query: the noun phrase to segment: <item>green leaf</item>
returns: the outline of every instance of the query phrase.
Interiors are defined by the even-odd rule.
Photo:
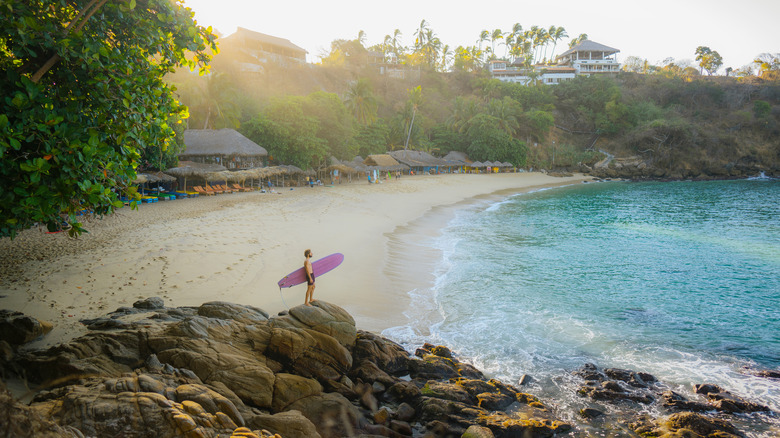
[[[135,9],[136,5],[136,0],[130,0],[129,4],[128,5],[128,9],[131,10]]]

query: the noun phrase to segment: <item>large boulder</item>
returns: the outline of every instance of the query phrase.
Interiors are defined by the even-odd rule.
[[[11,345],[22,345],[37,339],[50,332],[54,328],[51,323],[33,318],[22,313],[6,310],[0,310],[0,340],[6,341]]]
[[[319,434],[324,438],[349,436],[358,427],[358,420],[360,413],[356,407],[350,403],[350,401],[340,394],[334,393],[327,393],[319,395],[302,398],[295,402],[289,405],[289,409],[299,411],[315,425]]]
[[[269,414],[258,414],[250,416],[246,419],[247,426],[252,429],[257,429],[266,430],[279,435],[284,438],[321,438],[315,425],[299,411],[295,410],[290,410],[271,415]]]
[[[228,320],[234,320],[247,323],[255,323],[267,321],[269,315],[261,309],[254,307],[219,301],[203,303],[197,310],[197,314],[204,317]]]
[[[274,327],[271,331],[271,336],[267,351],[268,355],[277,360],[289,371],[307,377],[314,377],[321,381],[338,380],[352,368],[352,357],[349,351],[333,337],[311,329],[297,328],[292,327],[288,328]]]
[[[167,363],[174,367],[192,370],[204,383],[222,383],[229,388],[246,403],[263,408],[270,408],[272,404],[274,383],[275,379],[273,371],[261,362],[252,361],[245,355],[213,348],[203,348],[195,351],[186,349],[176,348],[157,352],[160,361]]]
[[[272,328],[305,328],[326,335],[335,339],[344,347],[349,348],[353,347],[356,340],[357,332],[354,319],[345,311],[339,307],[322,301],[315,301],[313,306],[298,306],[291,308],[288,315],[275,318],[271,321]]]
[[[281,412],[287,410],[289,406],[303,398],[320,395],[322,392],[322,385],[316,380],[292,374],[282,373],[277,373],[273,391],[273,402],[272,407],[275,412]]]
[[[60,425],[74,427],[87,436],[123,436],[150,437],[207,436],[213,434],[229,434],[238,427],[230,415],[218,410],[210,412],[199,403],[192,400],[174,401],[161,394],[154,392],[137,392],[127,391],[116,393],[107,390],[105,382],[93,379],[82,385],[69,386],[57,389],[34,401],[31,408],[47,418],[55,419]],[[219,406],[219,402],[212,401],[211,406]]]

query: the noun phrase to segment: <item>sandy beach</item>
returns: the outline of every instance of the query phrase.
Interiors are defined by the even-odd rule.
[[[277,194],[255,192],[227,194],[140,205],[138,210],[123,209],[111,216],[86,222],[89,232],[74,240],[64,233],[48,234],[37,228],[24,231],[15,240],[0,239],[0,308],[19,311],[54,324],[53,332],[29,346],[35,348],[52,345],[87,332],[79,320],[102,316],[122,306],[131,306],[137,300],[157,296],[163,298],[168,306],[196,306],[209,301],[226,301],[256,306],[272,314],[303,302],[305,286],[298,286],[279,292],[276,281],[302,265],[304,249],[311,248],[316,259],[335,252],[344,253],[345,261],[336,271],[318,279],[314,297],[340,305],[355,316],[358,327],[376,332],[401,322],[409,299],[406,293],[410,285],[430,281],[431,272],[411,272],[406,275],[394,275],[386,268],[394,250],[390,242],[395,231],[421,219],[437,208],[463,205],[478,197],[524,192],[540,188],[572,184],[591,179],[585,176],[555,177],[540,173],[414,176],[372,185],[363,182],[311,188],[280,189]]]

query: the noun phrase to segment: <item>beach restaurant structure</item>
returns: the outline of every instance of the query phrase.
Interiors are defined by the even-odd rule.
[[[268,152],[263,148],[233,129],[207,130],[188,129],[184,133],[185,150],[178,154],[178,158],[204,164],[219,164],[230,170],[248,169],[265,166]]]
[[[442,159],[434,157],[426,152],[406,150],[390,151],[389,155],[399,162],[408,166],[416,173],[436,173],[451,172],[453,165]]]

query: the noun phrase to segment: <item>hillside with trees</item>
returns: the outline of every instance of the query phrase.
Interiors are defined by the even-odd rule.
[[[320,64],[281,67],[267,62],[260,73],[241,71],[228,53],[221,53],[213,58],[212,74],[202,78],[182,71],[168,77],[190,109],[189,127],[234,128],[268,149],[274,161],[311,169],[325,165],[331,155],[344,160],[407,147],[441,156],[453,150],[465,152],[475,161],[508,161],[521,168],[590,171],[601,176],[644,178],[719,178],[780,173],[780,152],[777,139],[780,132],[780,86],[773,75],[780,69],[777,55],[763,54],[756,62],[756,71],[766,79],[743,72],[726,76],[708,76],[722,66],[716,51],[703,46],[696,49],[699,68],[669,59],[666,66],[651,66],[645,60],[629,59],[619,75],[582,77],[552,87],[541,84],[526,86],[493,80],[483,66],[488,60],[519,56],[527,64],[548,65],[565,30],[554,26],[547,30],[534,26],[525,31],[519,24],[509,33],[483,31],[478,46],[451,49],[441,43],[424,19],[411,47],[402,47],[399,31],[387,36],[382,44],[366,47],[363,33],[354,40],[335,40]],[[609,154],[621,158],[597,169],[592,167]],[[584,33],[572,41],[572,45],[588,37]]]

